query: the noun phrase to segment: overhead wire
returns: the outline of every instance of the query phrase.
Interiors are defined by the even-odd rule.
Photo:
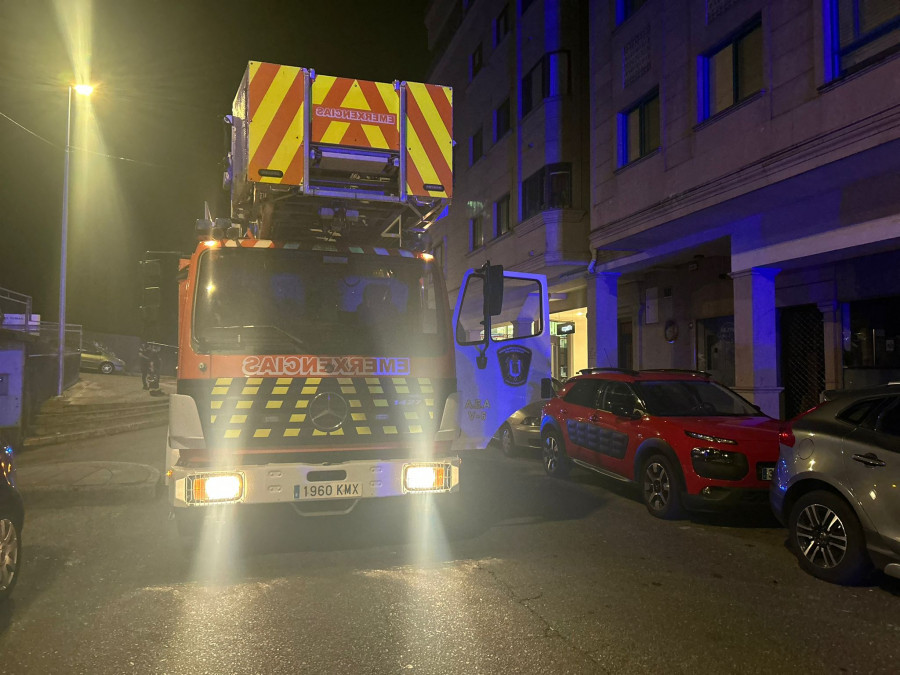
[[[168,169],[173,168],[158,164],[130,158],[112,155],[76,146],[70,146],[70,150],[76,150],[97,156],[162,169]],[[60,150],[64,150],[64,148],[45,138],[21,124],[11,117],[0,111],[0,115],[22,130],[54,148]]]

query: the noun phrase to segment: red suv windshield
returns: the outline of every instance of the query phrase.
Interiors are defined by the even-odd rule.
[[[636,381],[631,384],[644,403],[648,414],[661,417],[682,416],[756,416],[761,414],[747,402],[726,388],[708,380],[661,380],[657,381]]]

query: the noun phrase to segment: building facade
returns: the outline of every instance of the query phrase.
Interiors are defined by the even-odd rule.
[[[629,367],[652,368],[673,367],[707,369],[772,415],[791,417],[816,403],[823,389],[885,382],[900,377],[900,4],[890,1],[806,0],[618,0],[590,5],[591,193],[591,244],[596,260],[589,289],[591,360],[603,364],[605,354],[630,352]]]
[[[577,320],[554,375],[565,376],[584,366],[708,370],[773,416],[790,417],[817,403],[822,390],[900,380],[900,4],[892,0],[521,0],[433,0],[426,19],[435,61],[430,80],[455,87],[455,197],[448,216],[432,228],[432,244],[456,293],[462,272],[487,260],[514,269],[547,274],[551,284],[551,313],[562,322]]]
[[[454,87],[454,199],[447,215],[429,230],[431,249],[443,266],[452,301],[465,271],[488,261],[518,271],[546,274],[552,287],[551,318],[554,334],[554,375],[564,378],[587,366],[586,269],[590,254],[588,240],[590,214],[587,3],[582,0],[432,0],[426,18],[430,47],[435,58],[429,81]]]

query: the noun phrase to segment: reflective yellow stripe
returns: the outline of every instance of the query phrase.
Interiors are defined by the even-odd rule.
[[[287,428],[284,433],[285,438],[286,437],[295,437],[299,436],[300,430],[299,428]]]
[[[248,378],[246,382],[246,384],[251,385],[261,385],[263,382],[263,378]]]
[[[285,386],[277,386],[273,388],[273,392],[272,393],[276,395],[283,395],[288,393],[289,389],[289,387]]]
[[[244,395],[253,395],[257,394],[259,390],[259,386],[247,386],[242,389],[241,394]]]
[[[259,438],[265,438],[270,437],[271,429],[257,429],[254,433],[254,437]]]
[[[211,409],[219,409],[222,407],[223,401],[219,400],[215,401],[211,401],[210,403]]]
[[[241,433],[241,429],[230,429],[225,431],[224,437],[232,439],[235,438],[239,438]]]
[[[355,429],[359,435],[370,435],[371,431],[369,427],[365,426],[359,426]]]
[[[232,378],[217,378],[216,383],[214,384],[219,385],[227,385],[225,386],[232,384]]]
[[[268,409],[280,409],[283,404],[283,400],[271,400],[267,402],[266,407]]]
[[[241,424],[245,423],[247,419],[247,415],[232,415],[229,423],[234,424]]]
[[[251,400],[244,400],[236,402],[236,409],[249,409],[252,407],[253,401]]]
[[[212,391],[213,396],[214,395],[224,395],[228,393],[228,387],[214,387]]]

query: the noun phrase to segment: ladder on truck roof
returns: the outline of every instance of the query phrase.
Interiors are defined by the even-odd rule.
[[[225,181],[231,192],[231,219],[262,238],[323,240],[386,246],[408,245],[420,237],[443,214],[452,195],[452,88],[413,82],[384,83],[321,75],[310,69],[250,61],[234,101],[232,114],[225,119],[231,124],[231,144]]]

